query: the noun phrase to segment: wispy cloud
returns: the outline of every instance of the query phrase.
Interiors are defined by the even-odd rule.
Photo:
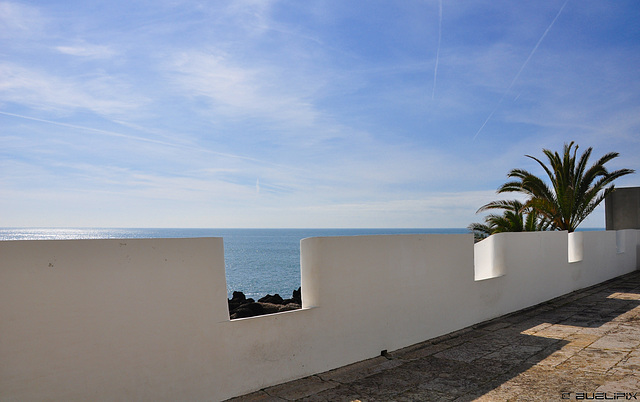
[[[97,73],[92,75],[76,77],[64,76],[58,76],[42,71],[12,63],[0,63],[0,76],[4,77],[0,83],[0,101],[25,105],[35,109],[50,110],[67,113],[81,109],[90,110],[101,115],[121,115],[131,113],[147,102],[145,97],[132,91],[126,83],[109,75]]]
[[[73,129],[92,132],[108,136],[132,140],[153,143],[168,146],[175,146],[177,145],[167,142],[126,134],[83,126],[61,122],[22,115],[0,111],[0,114],[13,117],[20,119],[29,120]]]
[[[107,59],[116,55],[116,51],[112,47],[104,45],[99,45],[84,43],[78,43],[78,44],[63,46],[56,46],[55,49],[61,53],[73,56],[84,57],[94,59]]]
[[[424,194],[424,198],[409,198],[378,201],[314,205],[297,208],[291,213],[312,216],[321,216],[326,217],[324,223],[325,227],[358,227],[373,219],[382,227],[465,227],[470,223],[482,219],[474,214],[477,207],[495,199],[495,193],[491,191],[453,192],[433,192]]]
[[[486,125],[498,109],[505,98],[507,94],[511,89],[520,76],[522,72],[533,56],[542,42],[549,32],[564,9],[567,4],[569,0],[565,0],[565,1],[558,12],[554,18],[548,26],[533,48],[530,52],[527,58],[520,68],[508,87],[503,93],[503,94],[495,107],[478,130],[474,136],[472,140],[475,140]]]
[[[219,152],[192,144],[186,144],[182,142],[161,140],[153,138],[140,136],[95,128],[34,117],[0,111],[0,115],[8,116],[20,119],[29,120],[53,125],[96,134],[128,140],[159,145],[165,147],[181,149],[210,155],[214,155],[230,159],[238,159],[253,162],[264,165],[269,165],[279,167],[285,167],[285,166],[264,161],[251,157],[223,152]],[[229,171],[226,169],[216,169],[216,171]]]
[[[38,8],[15,2],[4,1],[0,3],[0,38],[13,38],[28,37],[41,30],[45,20]]]
[[[172,77],[184,90],[184,96],[195,95],[209,100],[212,108],[217,112],[233,116],[258,117],[264,119],[300,125],[312,125],[318,116],[318,111],[300,92],[301,88],[296,88],[277,72],[266,67],[245,67],[234,63],[226,53],[211,54],[198,51],[180,53],[169,67]]]

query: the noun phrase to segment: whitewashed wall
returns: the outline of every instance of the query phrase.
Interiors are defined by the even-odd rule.
[[[302,310],[232,321],[228,319],[222,238],[181,239],[34,241],[0,242],[0,400],[220,400],[358,361],[437,336],[636,270],[640,230],[613,232],[500,234],[473,246],[472,235],[417,235],[310,238],[301,242]]]

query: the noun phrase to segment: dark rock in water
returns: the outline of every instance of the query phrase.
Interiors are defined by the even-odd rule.
[[[271,314],[275,313],[300,309],[301,307],[300,305],[292,303],[286,304],[259,303],[263,306],[264,310],[264,314]]]
[[[301,305],[299,304],[293,303],[289,303],[282,306],[280,306],[280,310],[278,311],[289,311],[294,310],[301,309]]]
[[[248,298],[241,292],[234,291],[232,298],[228,300],[230,319],[253,317],[261,315],[293,310],[301,308],[301,289],[293,290],[293,298],[284,300],[279,294],[271,295],[269,294],[255,302],[254,298]]]
[[[293,291],[292,298],[293,302],[297,304],[302,305],[301,294],[301,287],[297,288],[299,289]]]
[[[250,303],[254,301],[253,299],[246,299],[246,297],[242,292],[234,291],[233,294],[232,298],[228,300],[230,315],[237,309],[242,305],[245,304]]]
[[[271,314],[279,312],[282,305],[278,304],[269,303],[263,302],[258,302],[262,305],[264,313],[265,314]]]
[[[300,305],[302,304],[301,295],[301,288],[297,288],[299,289],[293,291],[293,293],[292,298],[288,299],[284,299],[283,304],[295,304]]]
[[[232,297],[231,302],[242,302],[246,301],[246,297],[243,292],[235,291],[234,290]]]
[[[251,303],[244,304],[237,308],[231,316],[232,319],[237,318],[242,318],[251,317],[259,315],[265,314],[264,306],[260,303],[253,302]]]
[[[269,294],[261,298],[257,301],[263,303],[278,304],[283,304],[283,300],[281,296],[279,294],[271,295]]]

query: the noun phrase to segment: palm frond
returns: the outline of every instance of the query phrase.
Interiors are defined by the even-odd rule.
[[[604,165],[620,155],[616,152],[607,153],[588,168],[588,164],[593,150],[590,146],[578,157],[579,146],[574,141],[564,144],[562,155],[547,149],[542,150],[548,161],[546,165],[541,159],[530,155],[525,155],[538,163],[547,175],[546,180],[524,169],[512,169],[507,176],[512,179],[498,188],[497,193],[518,192],[526,195],[528,199],[525,203],[515,200],[493,201],[479,208],[477,212],[493,210],[503,210],[502,215],[492,214],[485,217],[485,227],[492,233],[507,231],[538,230],[561,230],[574,231],[614,189],[613,183],[617,178],[636,172],[631,169],[620,169],[609,173]]]

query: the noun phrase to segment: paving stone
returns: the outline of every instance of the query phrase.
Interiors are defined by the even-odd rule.
[[[582,332],[578,333],[571,334],[564,338],[564,340],[569,342],[573,347],[579,347],[583,348],[591,345],[598,340],[601,339],[601,335],[595,334],[587,334]]]
[[[567,326],[578,327],[596,327],[600,325],[599,318],[595,319],[592,315],[574,315],[567,319],[560,322],[560,324]]]
[[[471,362],[489,354],[494,350],[498,349],[500,346],[492,345],[487,345],[490,347],[484,348],[479,347],[479,343],[468,342],[445,350],[434,355],[436,357],[456,360],[466,362]]]
[[[606,328],[602,325],[598,327],[586,327],[578,328],[576,332],[574,333],[579,334],[585,334],[602,336],[611,330]]]
[[[404,393],[414,388],[418,385],[415,376],[402,376],[403,371],[397,371],[392,374],[387,372],[379,373],[362,379],[349,385],[351,389],[355,391],[359,395],[368,396],[372,400],[381,401],[390,400],[397,395]]]
[[[623,333],[631,339],[636,339],[640,340],[640,334],[638,331],[638,323],[634,323],[630,321],[624,322],[619,323],[616,327],[609,331],[608,331],[606,335],[613,334],[618,334]]]
[[[423,359],[416,360],[405,363],[400,369],[401,370],[413,373],[421,380],[427,380],[436,377],[443,372],[456,372],[467,363],[447,359],[443,359],[432,356],[430,356]]]
[[[298,380],[275,386],[267,388],[264,390],[268,395],[281,398],[287,400],[298,400],[318,393],[333,387],[337,387],[340,383],[329,381],[322,381],[318,376],[311,376]]]
[[[529,320],[522,323],[522,325],[516,328],[524,327],[521,329],[521,333],[525,335],[534,335],[538,332],[543,330],[551,326],[551,323],[540,323],[536,320]]]
[[[486,331],[494,331],[512,326],[512,323],[501,321],[496,321],[498,322],[493,322],[489,323],[485,326],[481,326],[480,328]]]
[[[511,386],[507,384],[504,384],[499,387],[484,394],[474,399],[475,401],[484,402],[507,401],[516,400],[517,396],[521,393],[521,388]]]
[[[389,369],[397,367],[403,364],[403,361],[397,360],[390,360],[381,356],[353,364],[323,373],[317,375],[324,381],[333,381],[341,383],[349,383]]]
[[[565,346],[558,350],[556,350],[551,353],[545,358],[536,363],[536,365],[541,366],[545,366],[554,367],[564,362],[581,351],[584,347],[578,347],[570,344]]]
[[[616,292],[607,297],[612,298],[626,300],[636,300],[640,301],[640,294],[636,293],[635,293]]]
[[[370,397],[366,397],[353,390],[349,387],[345,385],[343,385],[326,390],[302,399],[299,401],[308,402],[357,402],[355,401],[364,402],[374,401]]]
[[[539,347],[544,349],[551,346],[555,346],[559,348],[568,343],[567,339],[550,338],[539,336],[521,336],[513,337],[509,345],[534,346]]]
[[[640,339],[635,339],[635,334],[616,333],[612,334],[608,334],[602,337],[591,344],[590,347],[594,348],[605,349],[621,350],[626,351],[630,351],[640,345]]]
[[[413,389],[405,392],[405,393],[396,396],[393,400],[399,402],[441,402],[454,401],[457,399],[457,395],[448,394],[430,390],[417,389]]]
[[[478,383],[468,379],[465,379],[454,376],[444,376],[444,375],[429,380],[419,385],[419,390],[429,391],[433,391],[455,396],[456,398],[469,393],[478,387]]]
[[[552,369],[536,367],[524,372],[507,382],[512,386],[512,393],[519,389],[515,400],[560,400],[563,393],[567,392],[584,391],[592,391],[601,384],[602,377],[592,373],[582,373],[578,376],[571,373],[562,373]]]
[[[511,345],[522,335],[518,332],[505,330],[500,330],[502,331],[497,331],[484,337],[478,339],[474,343],[477,347],[482,349],[486,349],[490,351],[494,351],[506,346]]]
[[[487,359],[483,359],[475,362],[466,368],[456,372],[456,376],[458,375],[462,378],[464,378],[483,386],[481,388],[493,384],[492,388],[496,386],[506,378],[510,378],[520,371],[521,366],[515,365],[511,362],[506,362]]]
[[[640,376],[640,356],[636,355],[628,355],[623,359],[609,371],[613,374],[622,375],[636,375]],[[640,391],[640,387],[638,390]]]
[[[467,341],[466,340],[466,339],[459,337],[451,338],[444,336],[433,341],[433,344],[438,345],[440,345],[446,348],[453,347],[461,344]]]
[[[559,369],[574,371],[580,371],[586,368],[592,372],[599,372],[604,373],[618,364],[622,359],[626,357],[627,353],[619,350],[612,350],[600,349],[592,347],[588,347],[583,349],[578,353],[571,357],[561,364],[555,367]]]
[[[281,402],[284,400],[278,397],[272,396],[263,391],[259,391],[253,393],[238,397],[230,399],[229,402]]]
[[[435,354],[450,347],[449,345],[441,343],[436,344],[428,343],[422,343],[410,347],[401,349],[397,351],[390,353],[390,357],[405,360],[410,360],[422,358],[434,355]]]
[[[625,376],[621,379],[612,381],[608,381],[606,382],[595,390],[597,392],[605,392],[611,394],[618,393],[622,393],[637,394],[637,398],[640,398],[640,377],[636,371],[636,375],[629,375]]]
[[[563,339],[571,335],[575,334],[579,332],[579,328],[572,326],[561,324],[554,324],[537,332],[534,336],[542,337],[558,339]]]
[[[510,345],[500,349],[486,356],[487,359],[490,359],[502,361],[523,361],[535,355],[539,352],[545,348],[541,346],[532,346],[520,345],[516,344],[514,345]]]
[[[614,321],[618,321],[619,320],[625,322],[627,322],[640,321],[640,308],[634,308],[634,309],[627,312],[617,317]]]

